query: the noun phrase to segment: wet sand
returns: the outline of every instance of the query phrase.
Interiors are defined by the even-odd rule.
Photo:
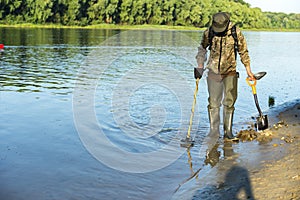
[[[280,146],[286,147],[286,155],[282,159],[278,160],[269,161],[264,163],[263,167],[260,171],[256,172],[254,171],[250,173],[251,180],[254,196],[257,199],[283,199],[290,200],[295,199],[300,199],[300,104],[298,103],[285,111],[281,112],[277,117],[283,122],[283,126],[279,127],[276,125],[271,129],[276,129],[273,140],[274,152],[280,151]]]
[[[185,184],[173,197],[173,199],[201,199],[205,200],[214,199],[245,199],[268,200],[274,199],[291,200],[300,199],[300,104],[300,100],[284,105],[277,109],[271,109],[268,113],[270,128],[253,136],[253,130],[249,128],[240,132],[243,132],[244,136],[248,134],[252,136],[250,140],[243,139],[237,144],[225,144],[217,149],[223,154],[223,158],[205,174],[201,170],[197,177]]]

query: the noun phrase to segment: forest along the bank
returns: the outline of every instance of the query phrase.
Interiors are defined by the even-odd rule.
[[[0,1],[0,25],[11,25],[24,23],[37,24],[54,24],[72,26],[84,26],[100,24],[133,25],[141,25],[145,24],[156,25],[185,26],[191,26],[203,28],[208,26],[214,13],[221,11],[225,11],[231,13],[231,19],[234,23],[238,23],[241,28],[252,29],[300,29],[300,13],[292,13],[288,14],[284,13],[264,12],[259,8],[251,8],[251,5],[242,0],[188,0],[184,1],[172,0],[165,1],[155,0],[103,0],[99,1],[89,0],[80,1],[76,0],[68,0],[70,1],[58,0],[35,1],[29,0],[19,0],[17,1]]]

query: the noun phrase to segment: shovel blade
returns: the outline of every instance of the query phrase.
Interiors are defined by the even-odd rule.
[[[256,80],[260,80],[262,78],[266,75],[266,72],[259,72],[255,74],[254,75],[254,76]]]
[[[263,115],[256,118],[257,119],[257,123],[255,124],[256,130],[264,130],[268,128],[268,119],[267,115]]]

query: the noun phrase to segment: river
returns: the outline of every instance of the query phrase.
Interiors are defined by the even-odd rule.
[[[0,41],[5,47],[0,54],[0,191],[0,199],[169,199],[173,197],[178,186],[203,164],[205,155],[205,147],[201,144],[209,129],[207,113],[207,87],[205,78],[200,80],[194,119],[191,134],[195,141],[195,146],[189,151],[180,147],[180,139],[184,138],[188,129],[195,84],[193,69],[196,65],[195,57],[202,31],[187,31],[137,30],[131,31],[88,29],[0,28]],[[257,92],[260,105],[264,113],[268,113],[275,107],[299,98],[300,68],[299,69],[300,32],[257,32],[245,31],[253,72],[266,71],[267,75],[257,83]],[[239,81],[239,95],[237,101],[233,128],[236,132],[247,127],[257,113],[250,87],[245,82],[246,72],[242,64],[238,61]],[[269,106],[269,97],[275,98],[275,105]],[[180,192],[190,193],[187,185]]]

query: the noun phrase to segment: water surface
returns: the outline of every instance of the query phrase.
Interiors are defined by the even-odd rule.
[[[164,168],[155,171],[142,173],[133,173],[116,170],[100,162],[89,153],[80,139],[74,119],[74,100],[76,86],[88,86],[89,80],[95,80],[94,101],[94,108],[96,119],[112,143],[123,151],[134,153],[148,153],[164,147],[174,138],[180,140],[187,130],[195,85],[193,77],[194,58],[201,35],[201,31],[139,31],[118,37],[121,32],[117,30],[49,29],[0,28],[0,43],[5,44],[5,50],[1,52],[0,63],[1,70],[0,83],[0,199],[170,199],[179,184],[188,177],[203,164],[204,156],[201,150],[201,142],[208,130],[206,80],[202,79],[199,84],[194,124],[192,134],[196,141],[196,146],[190,151],[191,158],[185,152],[173,163]],[[276,106],[299,98],[299,72],[300,33],[245,32],[251,59],[252,72],[267,71],[267,75],[257,83],[258,98],[263,112],[269,113],[268,100],[269,96],[274,96]],[[245,82],[246,72],[240,61],[238,66],[241,76],[239,80],[239,96],[236,105],[234,128],[236,132],[257,114],[250,88]],[[105,155],[113,160],[117,156],[112,147],[106,149]],[[90,65],[95,70],[95,74],[81,71]],[[169,159],[161,156],[154,161],[159,163]],[[104,64],[106,69],[98,77],[97,73]],[[189,184],[180,191],[189,193]],[[88,129],[97,130],[95,124],[91,124]],[[146,164],[130,162],[138,167]],[[110,55],[102,59],[103,55]],[[105,62],[111,58],[110,63]]]

